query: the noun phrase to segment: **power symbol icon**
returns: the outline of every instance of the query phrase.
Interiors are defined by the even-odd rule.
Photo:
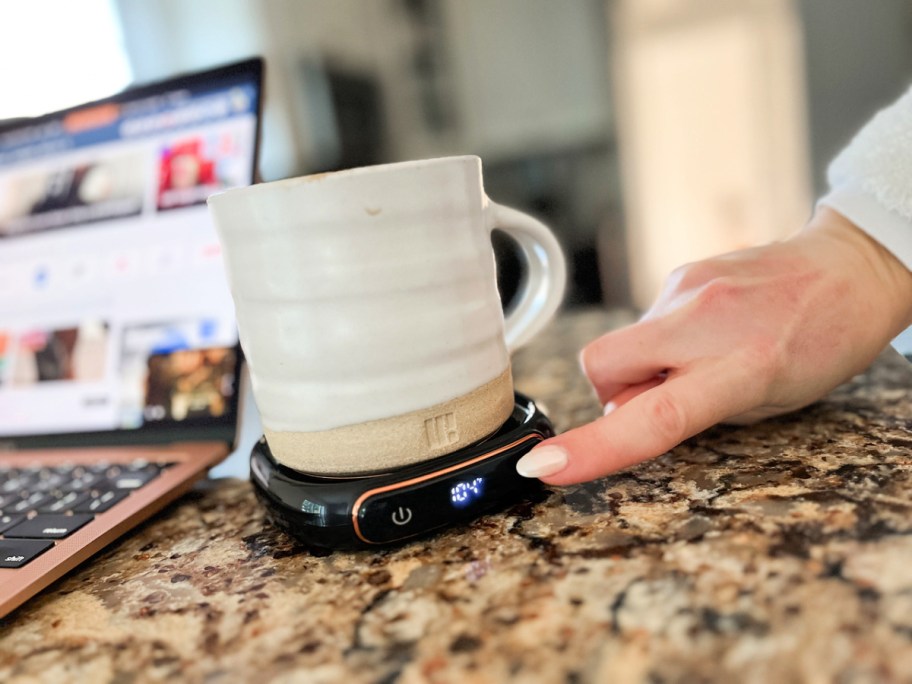
[[[412,512],[410,508],[400,507],[395,512],[394,510],[391,516],[392,521],[395,525],[402,526],[408,524],[412,518]]]

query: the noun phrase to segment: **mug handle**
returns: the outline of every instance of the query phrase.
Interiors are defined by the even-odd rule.
[[[563,253],[554,235],[543,223],[519,211],[488,200],[486,213],[489,231],[496,228],[504,231],[517,242],[523,254],[526,272],[513,306],[505,316],[505,339],[508,350],[512,352],[527,343],[546,326],[561,304],[566,286],[566,265]]]

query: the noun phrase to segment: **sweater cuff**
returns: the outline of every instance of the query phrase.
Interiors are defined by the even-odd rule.
[[[912,270],[912,222],[899,214],[884,208],[874,196],[864,191],[860,183],[849,181],[836,186],[829,193],[819,200],[818,205],[825,205],[835,210],[844,216],[887,249],[903,263],[907,269]]]

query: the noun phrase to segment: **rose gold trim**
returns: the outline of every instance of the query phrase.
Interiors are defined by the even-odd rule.
[[[13,467],[61,465],[67,463],[94,463],[105,461],[113,464],[130,462],[137,459],[175,463],[158,477],[107,511],[96,516],[92,522],[63,540],[22,568],[16,569],[0,568],[0,617],[4,616],[103,548],[189,490],[194,482],[204,476],[207,470],[225,457],[228,451],[227,445],[220,442],[211,442],[153,447],[103,448],[57,451],[29,451],[0,454],[0,463]]]
[[[357,517],[362,504],[365,500],[373,495],[401,488],[441,476],[454,471],[459,470],[494,456],[532,439],[543,442],[544,436],[538,433],[532,433],[511,443],[493,451],[486,453],[467,461],[436,471],[401,482],[391,484],[369,490],[359,496],[352,508],[352,521],[355,532],[359,539],[368,544],[378,544],[383,542],[376,542],[366,539],[361,532]]]

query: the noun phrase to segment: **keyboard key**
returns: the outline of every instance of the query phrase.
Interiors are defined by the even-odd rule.
[[[27,540],[12,540],[6,539],[0,541],[0,568],[17,568],[24,565],[36,557],[54,546],[53,541]]]
[[[34,510],[37,510],[53,500],[54,498],[42,492],[35,492],[25,498],[21,499],[17,502],[4,507],[3,512],[6,514],[14,514],[27,513]]]
[[[92,515],[83,514],[70,516],[66,515],[42,514],[27,520],[11,528],[4,533],[5,538],[56,539],[65,538],[93,519]]]
[[[107,491],[76,506],[74,510],[81,513],[100,513],[106,511],[129,495],[129,490],[125,491]]]
[[[63,493],[39,509],[39,513],[64,513],[73,510],[91,498],[91,492],[74,492]]]
[[[18,471],[10,471],[0,485],[0,494],[4,495],[21,491],[25,486],[25,480],[19,477]]]
[[[88,491],[106,481],[103,475],[86,471],[84,471],[80,474],[77,474],[71,481],[61,486],[60,489],[65,492],[74,491],[79,492]]]
[[[68,476],[70,476],[84,469],[81,466],[75,463],[67,463],[49,468],[51,471]]]
[[[21,515],[4,515],[0,516],[0,533],[2,533],[25,519],[27,517],[23,514]]]
[[[19,479],[22,479],[30,481],[34,481],[40,476],[41,468],[37,467],[29,467],[25,468],[20,468],[17,475]]]
[[[108,479],[112,488],[119,490],[132,490],[140,488],[159,475],[158,469],[148,469],[122,473],[116,477]]]
[[[29,485],[37,479],[37,472],[28,472],[21,470],[12,470],[0,488],[0,494],[18,493],[28,489]]]
[[[39,477],[32,483],[28,487],[29,490],[35,492],[50,492],[57,489],[64,484],[71,478],[61,473],[48,469],[44,469],[39,473]]]

